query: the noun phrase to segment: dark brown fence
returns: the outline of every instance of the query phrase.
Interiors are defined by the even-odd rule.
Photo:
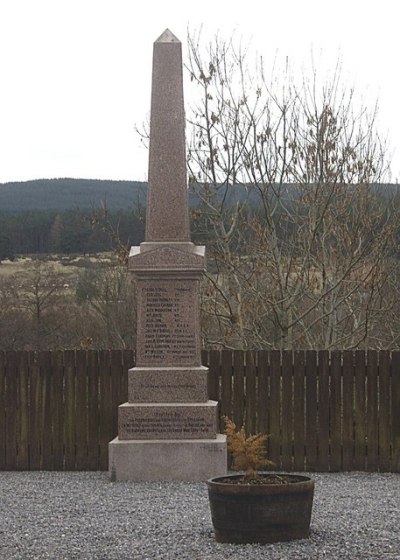
[[[220,401],[220,412],[231,417],[239,427],[244,424],[249,433],[261,432],[270,433],[269,453],[279,469],[289,470],[332,471],[343,470],[400,471],[400,352],[350,351],[338,352],[316,351],[294,352],[265,351],[253,352],[210,351],[203,353],[204,364],[209,366],[208,388],[210,398]],[[133,365],[134,356],[132,351],[67,351],[63,352],[0,352],[0,470],[107,470],[107,444],[117,433],[117,406],[127,400],[127,369]]]

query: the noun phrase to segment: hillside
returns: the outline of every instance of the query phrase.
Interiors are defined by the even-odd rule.
[[[0,184],[0,212],[22,212],[36,210],[46,211],[51,210],[63,211],[73,208],[78,208],[85,210],[100,206],[101,202],[106,201],[107,207],[111,210],[125,209],[139,203],[145,206],[147,184],[142,182],[61,178],[62,179],[46,179]]]
[[[57,211],[61,212],[76,209],[87,211],[100,206],[105,202],[109,211],[123,210],[146,206],[147,182],[61,178],[59,179],[45,179],[22,182],[12,182],[0,184],[0,213],[5,212]],[[242,185],[229,186],[228,194],[223,188],[214,190],[215,199],[224,199],[227,204],[246,200],[257,204],[258,196],[257,192]],[[378,184],[375,189],[382,195],[387,195],[399,193],[399,185],[393,184]],[[189,203],[192,208],[199,204],[199,198],[192,190],[189,194]],[[280,192],[286,197],[294,196],[289,184]]]

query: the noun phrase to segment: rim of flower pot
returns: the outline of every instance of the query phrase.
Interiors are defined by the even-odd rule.
[[[209,490],[215,493],[226,494],[224,493],[257,494],[261,493],[266,494],[271,494],[300,493],[314,490],[314,480],[307,476],[295,473],[261,471],[257,475],[271,475],[284,476],[295,480],[286,484],[237,484],[229,482],[243,477],[245,473],[241,472],[233,474],[229,474],[211,478],[206,481]]]

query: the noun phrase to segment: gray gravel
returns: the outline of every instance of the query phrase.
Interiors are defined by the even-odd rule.
[[[110,483],[106,473],[76,472],[32,472],[28,473],[4,472],[0,474],[0,560],[40,559],[69,560],[126,560],[131,559],[196,560],[245,559],[292,560],[328,559],[387,560],[400,559],[400,474],[341,473],[337,474],[311,474],[316,481],[311,534],[310,539],[267,545],[229,545],[216,543],[213,536],[206,486],[202,483]]]

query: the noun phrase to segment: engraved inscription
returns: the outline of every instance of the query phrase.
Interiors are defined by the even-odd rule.
[[[181,402],[194,403],[205,402],[208,400],[207,387],[207,368],[203,367],[181,368],[177,368],[173,367],[157,369],[148,367],[143,369],[135,367],[129,371],[128,384],[128,392],[129,402],[153,403],[164,402]]]
[[[206,438],[215,437],[216,428],[215,423],[215,410],[177,410],[167,411],[163,410],[143,411],[136,409],[127,410],[120,412],[119,423],[119,434],[122,439],[151,439],[158,438],[165,439],[170,438],[174,439],[191,438]]]
[[[190,418],[183,421],[181,417],[172,417],[166,418],[164,414],[162,418],[137,418],[123,422],[121,426],[125,433],[133,438],[138,435],[143,434],[191,434],[194,432],[206,435],[214,428],[203,418]]]
[[[177,281],[173,282],[154,282],[142,285],[140,293],[141,303],[142,339],[138,349],[142,361],[148,365],[169,363],[190,364],[195,363],[197,356],[198,335],[196,330],[197,300],[197,294],[193,283]]]
[[[162,391],[169,390],[177,389],[181,390],[184,389],[193,391],[197,388],[195,384],[181,383],[183,384],[175,383],[167,383],[169,382],[162,383],[142,382],[138,384],[138,389],[149,389],[164,390]]]

